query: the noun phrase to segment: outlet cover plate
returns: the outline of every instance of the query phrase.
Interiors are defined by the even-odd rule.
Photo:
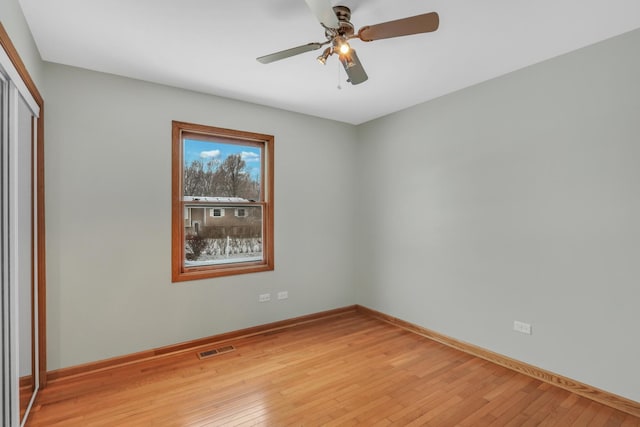
[[[267,302],[271,300],[271,295],[268,293],[264,294],[260,294],[259,297],[259,302]]]
[[[288,291],[279,291],[277,295],[278,300],[288,299]]]
[[[513,326],[513,330],[521,333],[531,335],[532,333],[532,329],[531,324],[519,321],[514,321]]]

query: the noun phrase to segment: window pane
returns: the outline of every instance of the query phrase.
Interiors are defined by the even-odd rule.
[[[189,267],[259,261],[263,259],[262,237],[262,206],[235,206],[215,207],[189,206],[191,214],[191,224],[185,224],[185,256],[184,263],[185,267]],[[209,215],[210,210],[217,211],[244,211],[244,216],[229,215],[213,217]]]
[[[262,173],[261,169],[262,151],[259,146],[235,144],[185,138],[183,142],[183,196],[188,197],[236,197],[248,200],[261,200],[261,183]]]

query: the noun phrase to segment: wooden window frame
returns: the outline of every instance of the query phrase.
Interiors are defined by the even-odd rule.
[[[269,135],[176,121],[172,121],[172,282],[179,282],[274,270],[274,137]],[[263,152],[260,200],[254,201],[252,206],[262,206],[262,250],[263,255],[262,260],[245,262],[188,267],[184,266],[185,254],[184,210],[186,205],[183,195],[183,139],[185,135],[197,135],[198,139],[260,146]],[[191,206],[199,203],[191,201],[187,203]],[[205,202],[202,207],[209,207]]]

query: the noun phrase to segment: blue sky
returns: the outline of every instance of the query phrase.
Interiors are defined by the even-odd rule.
[[[249,171],[253,179],[258,179],[260,175],[260,148],[251,146],[231,144],[184,139],[183,156],[186,167],[195,160],[202,160],[206,166],[207,161],[212,160],[221,163],[230,155],[235,154],[240,154],[245,162],[247,170]]]

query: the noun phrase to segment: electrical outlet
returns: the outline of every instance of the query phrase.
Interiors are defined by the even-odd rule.
[[[288,299],[288,291],[279,291],[277,295],[278,300],[281,300]]]
[[[271,300],[271,295],[268,293],[264,294],[260,294],[259,297],[259,302],[267,302]]]
[[[526,323],[518,321],[514,321],[513,326],[513,330],[521,333],[531,335],[532,333],[532,329],[531,324]]]

